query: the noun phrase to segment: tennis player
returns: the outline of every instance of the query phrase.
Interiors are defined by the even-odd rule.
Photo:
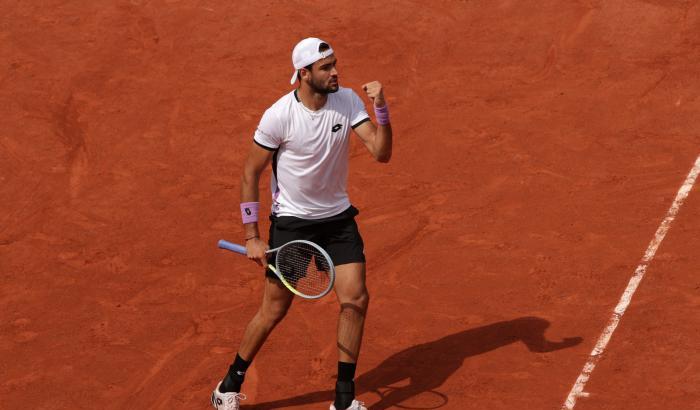
[[[241,210],[248,258],[263,266],[274,262],[274,256],[266,256],[265,251],[296,239],[311,240],[327,250],[336,268],[335,290],[340,306],[337,341],[339,359],[334,401],[329,410],[366,410],[363,404],[355,399],[354,379],[369,300],[369,296],[365,283],[365,261],[363,241],[354,218],[359,212],[351,204],[346,190],[351,128],[362,141],[373,157],[380,162],[389,162],[392,151],[392,130],[382,84],[374,80],[361,87],[373,104],[378,126],[373,124],[360,97],[352,89],[340,87],[336,55],[329,44],[317,38],[306,38],[296,45],[292,54],[294,70],[290,83],[300,82],[298,88],[282,97],[265,112],[254,135],[253,143],[244,166],[241,184]],[[211,398],[213,406],[219,410],[239,409],[240,400],[246,399],[240,391],[249,365],[273,329],[285,316],[292,302],[293,294],[283,286],[271,270],[266,269],[264,294],[261,306],[246,328],[237,354],[228,372],[213,392]],[[272,208],[268,243],[263,242],[258,229],[259,195],[259,176],[271,162],[272,166]]]

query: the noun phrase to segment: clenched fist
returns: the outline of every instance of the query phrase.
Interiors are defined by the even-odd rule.
[[[385,101],[383,93],[383,87],[381,83],[377,81],[373,81],[363,85],[362,88],[373,103],[375,107],[381,107],[385,106]]]

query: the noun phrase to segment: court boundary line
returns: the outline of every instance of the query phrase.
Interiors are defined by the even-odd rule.
[[[579,397],[588,397],[590,393],[584,392],[585,386],[610,340],[646,272],[647,268],[654,258],[655,254],[670,228],[673,221],[678,213],[680,208],[692,189],[700,172],[700,154],[677,193],[675,198],[665,217],[657,229],[654,236],[648,246],[641,261],[637,267],[620,299],[583,368],[560,410],[573,410]]]

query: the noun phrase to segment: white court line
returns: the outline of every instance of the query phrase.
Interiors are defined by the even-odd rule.
[[[584,392],[584,388],[620,321],[631,301],[632,297],[644,276],[647,268],[668,231],[682,204],[689,194],[700,172],[700,156],[698,156],[693,167],[676,195],[675,199],[649,245],[640,263],[637,267],[606,326],[596,344],[561,409],[566,410],[573,410],[578,397],[588,397],[588,393]]]

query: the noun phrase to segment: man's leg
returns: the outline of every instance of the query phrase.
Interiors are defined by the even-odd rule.
[[[365,283],[365,263],[349,263],[336,266],[336,274],[335,289],[340,305],[340,312],[338,324],[338,351],[339,355],[338,372],[338,380],[336,384],[336,398],[334,404],[336,410],[343,410],[349,407],[354,399],[354,376],[362,339],[365,318],[369,302],[369,295]]]
[[[255,356],[273,329],[285,316],[293,300],[293,294],[277,280],[266,276],[266,282],[261,306],[246,328],[239,349],[236,359],[230,368],[220,387],[220,392],[239,392],[248,366]]]

